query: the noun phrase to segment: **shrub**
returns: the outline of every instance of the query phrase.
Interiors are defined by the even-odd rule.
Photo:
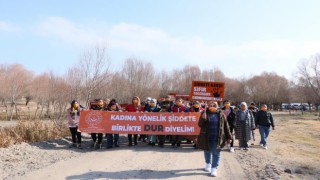
[[[59,138],[69,135],[69,129],[68,129],[66,124],[64,123],[52,121],[34,120],[22,120],[18,122],[16,126],[12,127],[8,127],[0,128],[0,147],[7,147],[13,144],[18,144],[22,142],[30,143],[52,139]]]

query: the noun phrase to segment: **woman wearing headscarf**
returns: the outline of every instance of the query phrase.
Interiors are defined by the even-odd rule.
[[[144,110],[143,106],[142,108],[141,105],[140,98],[138,96],[134,96],[132,99],[132,104],[130,104],[127,106],[126,107],[126,111],[129,112],[143,112]],[[131,146],[133,145],[132,142],[132,138],[132,134],[128,134],[128,138],[129,144],[127,145]],[[134,136],[133,138],[134,144],[135,146],[139,144],[137,142],[138,136],[139,135],[135,134],[133,136]]]
[[[247,104],[244,102],[243,101],[240,105],[240,109],[236,112],[235,120],[236,118],[236,126],[235,130],[236,134],[236,139],[238,139],[240,143],[240,149],[242,149],[249,150],[248,141],[251,140],[251,131],[255,129],[255,123],[254,118],[251,111],[249,110],[248,109]]]
[[[81,132],[78,131],[78,126],[80,114],[81,109],[80,106],[76,100],[74,100],[71,102],[71,106],[68,110],[67,108],[68,118],[68,126],[70,130],[72,138],[72,145],[71,143],[70,147],[75,147],[82,148],[81,145]]]
[[[208,108],[201,115],[198,124],[201,129],[200,131],[202,135],[199,137],[198,146],[205,150],[204,155],[206,164],[205,167],[205,171],[211,172],[211,176],[217,176],[217,170],[220,160],[220,153],[221,149],[225,146],[226,142],[229,144],[232,138],[229,128],[228,123],[224,114],[221,110],[218,110],[218,104],[214,101],[210,101],[208,104]]]

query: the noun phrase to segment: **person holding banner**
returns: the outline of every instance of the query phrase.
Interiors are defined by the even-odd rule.
[[[102,146],[103,134],[101,133],[91,133],[91,137],[93,141],[93,144],[91,145],[92,149],[94,147],[96,149],[100,149]],[[105,107],[104,101],[101,99],[97,99],[97,105],[95,106],[93,106],[92,110],[106,111],[107,109]],[[98,142],[97,140],[98,138]]]
[[[211,172],[211,176],[217,177],[217,169],[219,165],[220,159],[220,153],[221,149],[225,146],[226,142],[229,144],[232,138],[231,135],[228,123],[224,114],[221,110],[218,110],[218,104],[214,101],[210,101],[208,104],[208,108],[201,115],[198,124],[201,129],[200,134],[198,140],[198,147],[204,150],[205,163],[206,163],[205,167],[205,171]]]
[[[106,134],[107,136],[107,149],[109,149],[113,147],[113,146],[115,147],[119,147],[118,140],[119,142],[119,134]],[[120,110],[115,100],[112,101],[111,100],[107,107],[107,110],[110,111],[120,111]]]
[[[184,105],[183,102],[182,98],[177,98],[175,102],[174,106],[171,107],[171,112],[178,113],[189,112],[189,108]],[[181,139],[180,135],[173,135],[172,138],[172,146],[173,148],[176,144],[178,146],[176,147],[180,147],[181,143]]]
[[[127,106],[126,107],[126,111],[129,112],[143,112],[144,110],[143,106],[142,108],[141,105],[140,98],[138,96],[134,96],[132,99],[132,104],[130,104]],[[132,138],[132,134],[128,134],[128,138],[129,144],[127,145],[131,146],[133,145],[132,142]],[[133,136],[134,136],[133,138],[134,144],[135,146],[139,144],[137,142],[138,136],[139,135],[135,134]]]
[[[81,132],[78,131],[78,127],[79,119],[81,108],[77,101],[75,100],[74,100],[71,102],[71,106],[68,110],[67,108],[68,118],[68,125],[71,133],[72,139],[72,144],[70,145],[71,149],[73,147],[78,147],[79,149],[83,148],[81,146]]]
[[[255,129],[255,123],[254,118],[251,111],[249,109],[248,111],[247,104],[244,102],[243,101],[240,105],[240,107],[239,111],[236,112],[236,126],[235,130],[236,134],[236,139],[238,139],[240,143],[240,149],[249,150],[249,148],[248,141],[251,140],[251,131]]]
[[[232,140],[229,147],[228,147],[230,152],[234,152],[234,139],[233,134],[235,127],[236,122],[235,121],[235,113],[234,109],[229,105],[231,105],[229,100],[225,100],[224,103],[224,107],[222,109],[224,113],[227,118],[227,120],[230,130],[230,132],[232,136]]]
[[[155,99],[151,99],[150,97],[149,106],[145,106],[147,107],[145,110],[145,112],[160,112],[161,108],[157,106],[157,100]],[[155,145],[156,140],[157,142],[157,135],[148,135],[148,139],[149,139],[148,145],[156,146]]]
[[[200,113],[204,111],[204,110],[203,106],[202,108],[200,103],[199,101],[195,101],[192,105],[192,106],[189,110],[189,112],[198,112]],[[197,137],[199,136],[194,135],[191,135],[187,136],[182,136],[185,138],[189,140],[189,141],[193,140],[194,142],[193,148],[194,147],[196,150],[197,148]]]

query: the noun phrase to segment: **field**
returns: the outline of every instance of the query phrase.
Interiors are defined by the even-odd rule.
[[[149,146],[141,141],[137,147],[128,147],[125,134],[121,136],[121,148],[94,150],[90,149],[91,140],[88,134],[84,134],[84,149],[70,149],[68,146],[70,142],[70,137],[55,139],[29,144],[25,143],[13,145],[6,148],[0,148],[1,159],[0,162],[0,179],[7,179],[124,179],[207,179],[211,178],[202,169],[204,165],[203,152],[199,150],[194,150],[191,144],[182,144],[182,148],[171,148],[169,143],[163,148]],[[314,179],[320,179],[320,124],[319,117],[312,113],[307,113],[303,115],[299,112],[295,112],[290,115],[286,112],[273,112],[276,124],[276,130],[271,131],[269,140],[268,151],[259,147],[259,134],[256,129],[256,141],[252,141],[253,144],[248,152],[241,150],[236,146],[235,153],[231,153],[223,149],[218,179]]]

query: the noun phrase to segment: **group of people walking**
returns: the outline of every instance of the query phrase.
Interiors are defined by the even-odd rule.
[[[152,98],[148,98],[142,103],[139,97],[135,96],[131,99],[131,103],[124,108],[120,107],[116,100],[108,98],[104,100],[98,98],[95,105],[89,108],[93,110],[112,111],[141,112],[171,112],[175,113],[186,112],[197,112],[201,113],[198,124],[201,129],[199,136],[195,136],[187,137],[188,140],[194,140],[195,147],[204,150],[205,166],[205,171],[210,171],[212,176],[217,176],[217,169],[220,159],[220,151],[227,145],[230,152],[234,152],[235,139],[239,140],[239,146],[241,150],[249,150],[249,146],[248,142],[254,137],[254,130],[258,128],[261,136],[260,146],[267,150],[267,140],[271,127],[274,129],[275,125],[272,115],[265,104],[261,105],[261,109],[256,108],[254,102],[248,107],[246,102],[242,102],[237,108],[233,108],[229,100],[223,101],[223,107],[219,108],[218,103],[214,101],[210,101],[205,103],[196,101],[191,104],[184,104],[183,99],[178,98],[173,101],[169,95],[160,102]],[[158,142],[159,147],[163,147],[167,138],[172,146],[180,147],[184,136],[176,135],[169,136],[161,135],[140,135],[139,140],[137,134],[128,134],[128,146],[134,146],[138,145],[138,140],[146,142],[153,146]],[[82,148],[81,143],[81,133],[77,130],[78,126],[79,118],[82,108],[77,101],[71,101],[71,106],[68,110],[68,123],[72,137],[72,142],[71,147],[75,147]],[[119,147],[119,134],[106,134],[107,140],[107,144],[106,148]],[[103,133],[91,133],[92,143],[91,147],[97,149],[102,147]]]

